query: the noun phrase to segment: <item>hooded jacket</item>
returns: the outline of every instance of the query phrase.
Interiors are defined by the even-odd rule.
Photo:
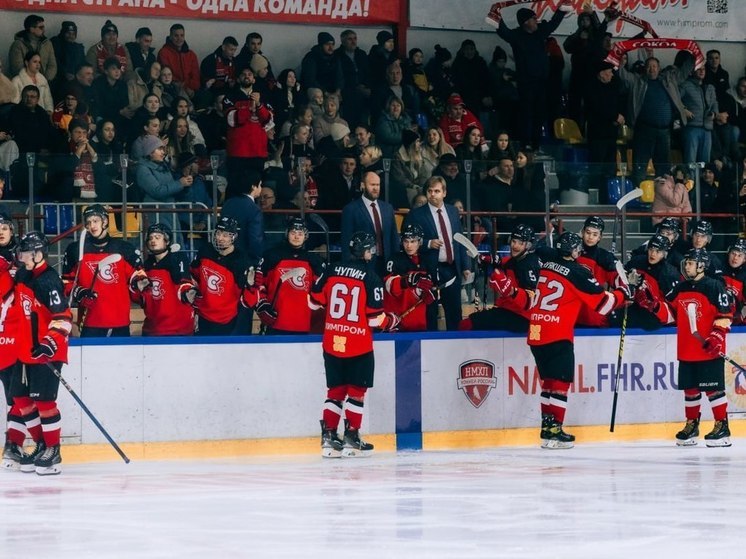
[[[196,53],[188,48],[188,44],[185,42],[180,49],[174,45],[170,38],[167,38],[165,43],[158,53],[158,61],[163,65],[167,65],[173,70],[174,81],[181,83],[186,88],[192,91],[197,91],[200,87],[200,78],[199,63]]]
[[[24,67],[24,58],[29,51],[34,51],[40,54],[41,60],[41,66],[40,71],[47,79],[50,82],[56,77],[58,69],[53,46],[50,40],[43,36],[38,39],[32,38],[27,31],[23,30],[15,34],[14,39],[9,51],[9,74],[11,77],[17,75]]]

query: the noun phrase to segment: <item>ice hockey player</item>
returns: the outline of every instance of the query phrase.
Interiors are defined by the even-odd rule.
[[[23,452],[25,433],[16,425],[10,425],[8,436],[18,460],[18,467],[23,472],[52,475],[61,473],[60,432],[60,414],[56,402],[60,380],[50,368],[60,369],[67,362],[68,338],[72,327],[70,310],[63,292],[63,284],[58,274],[47,262],[48,245],[45,236],[36,231],[31,231],[20,237],[16,250],[18,266],[15,293],[17,302],[24,311],[18,335],[20,360],[24,366],[15,370],[11,380],[14,416],[23,418],[24,426],[35,442],[35,449],[29,454]]]
[[[683,258],[683,254],[688,249],[688,245],[684,240],[680,238],[681,227],[679,219],[672,217],[666,217],[656,225],[656,229],[655,233],[662,235],[669,240],[670,247],[666,259],[676,270],[680,270],[680,263]],[[639,247],[632,251],[632,256],[647,255],[647,248],[648,240]]]
[[[403,317],[399,326],[399,331],[427,331],[427,319],[426,314],[427,306],[435,301],[436,296],[432,279],[424,268],[420,252],[423,241],[423,232],[420,226],[416,224],[406,224],[401,234],[401,244],[402,250],[394,254],[392,259],[386,263],[386,275],[384,279],[385,288],[384,297],[384,310]],[[406,316],[402,316],[408,309],[412,309]]]
[[[539,258],[533,251],[535,240],[534,230],[528,226],[518,223],[510,234],[510,256],[501,260],[498,256],[492,257],[491,263],[495,266],[488,284],[495,294],[494,308],[475,312],[460,322],[459,330],[502,330],[524,334],[528,332],[530,305],[538,280],[540,265]]]
[[[681,276],[679,270],[674,268],[667,259],[668,252],[671,248],[669,238],[657,233],[644,244],[647,248],[646,254],[639,254],[632,257],[625,267],[632,279],[631,273],[634,269],[639,280],[632,280],[636,285],[634,300],[635,304],[629,307],[629,312],[627,327],[637,327],[649,330],[657,329],[665,325],[650,308],[648,302],[652,300],[662,300],[675,286],[679,281]]]
[[[684,279],[666,296],[666,300],[651,299],[648,304],[650,309],[668,324],[675,321],[677,329],[677,356],[679,361],[678,388],[684,391],[686,424],[676,435],[676,444],[680,446],[690,446],[698,444],[701,394],[705,393],[710,402],[715,422],[713,430],[704,437],[707,446],[730,446],[730,434],[727,416],[727,402],[724,377],[724,361],[719,355],[726,352],[726,335],[730,328],[732,317],[730,300],[724,283],[705,275],[709,265],[709,255],[703,247],[688,250],[682,261],[681,270]],[[689,305],[696,306],[696,327],[698,334],[705,338],[703,342],[692,333],[687,310]]]
[[[258,291],[258,300],[253,308],[266,329],[265,334],[304,334],[310,332],[312,313],[307,302],[312,285],[323,272],[324,266],[317,254],[306,250],[305,245],[308,238],[308,230],[305,220],[298,216],[289,218],[286,225],[285,240],[265,251],[256,280]],[[297,272],[283,280],[282,275],[293,271]]]
[[[542,264],[535,296],[531,308],[528,343],[535,360],[541,381],[541,403],[542,425],[541,430],[542,448],[554,449],[571,448],[576,437],[563,431],[569,388],[574,379],[575,366],[574,347],[574,330],[581,308],[585,305],[604,316],[624,304],[631,295],[623,286],[608,292],[594,279],[587,267],[577,262],[582,250],[582,240],[577,234],[567,231],[560,235],[553,255],[549,253],[542,257]]]
[[[81,330],[80,337],[130,337],[130,301],[129,286],[134,274],[142,266],[140,251],[127,241],[110,237],[108,232],[109,220],[107,210],[101,204],[92,204],[83,211],[83,219],[87,234],[85,238],[83,260],[78,263],[79,241],[70,244],[65,253],[63,268],[63,278],[66,296],[72,294],[72,300],[78,307],[77,321]],[[123,257],[118,261],[101,268],[98,262],[113,254],[119,254]]]
[[[327,308],[322,342],[327,388],[327,398],[323,409],[321,447],[323,457],[357,457],[372,454],[373,445],[362,440],[359,433],[363,417],[364,398],[367,390],[373,386],[374,377],[373,328],[391,332],[399,325],[400,319],[396,314],[383,312],[384,286],[369,264],[376,247],[376,239],[371,233],[355,232],[349,242],[350,258],[328,267],[314,285],[308,299],[309,306],[313,309]],[[343,413],[345,417],[344,440],[339,439],[338,426]]]
[[[746,298],[746,239],[738,239],[728,248],[727,257],[727,262],[723,274],[723,278],[726,284],[727,289],[732,298],[734,320],[734,324],[742,324],[745,322],[744,318]]]
[[[710,277],[717,279],[721,279],[724,269],[719,257],[712,253],[708,247],[712,240],[713,234],[713,228],[711,222],[704,220],[700,220],[695,223],[691,233],[690,243],[687,250],[693,249],[703,249],[707,250],[709,257],[709,263],[705,273]]]
[[[245,286],[250,265],[248,259],[235,244],[239,229],[237,221],[230,217],[222,216],[218,219],[213,236],[213,242],[202,247],[190,267],[192,276],[195,280],[199,296],[195,300],[198,322],[198,335],[203,336],[233,335],[237,321],[240,297]]]
[[[144,264],[144,269],[136,271],[130,282],[132,300],[142,306],[145,316],[142,331],[143,336],[188,336],[194,334],[194,310],[192,305],[197,295],[197,289],[189,271],[189,261],[183,253],[172,251],[173,232],[169,226],[163,223],[157,223],[149,226],[145,239],[149,255]]]

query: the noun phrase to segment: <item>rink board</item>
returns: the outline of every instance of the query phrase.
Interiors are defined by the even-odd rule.
[[[158,456],[157,448],[179,455],[318,451],[318,422],[325,395],[323,363],[319,337],[262,337],[207,340],[177,339],[74,340],[64,376],[115,439],[137,454]],[[524,337],[496,337],[489,333],[382,334],[375,342],[376,371],[374,388],[366,396],[363,430],[382,450],[446,448],[526,443],[535,439],[539,415],[539,383],[533,359]],[[634,331],[626,336],[624,363],[620,377],[617,436],[629,438],[664,435],[683,418],[683,396],[676,388],[676,336],[671,329],[650,334]],[[619,340],[618,332],[580,331],[576,339],[576,377],[569,399],[566,423],[590,440],[607,440]],[[105,444],[105,439],[61,386],[60,397],[65,444]],[[732,416],[746,412],[746,381],[727,365],[726,380]],[[746,332],[734,331],[728,337],[728,353],[739,362],[746,362]],[[708,402],[703,401],[703,419],[710,419]]]

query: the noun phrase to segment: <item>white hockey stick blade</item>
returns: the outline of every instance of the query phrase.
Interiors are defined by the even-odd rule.
[[[97,267],[99,268],[113,264],[121,260],[123,256],[120,254],[111,254],[106,257],[98,262]]]
[[[290,279],[297,279],[301,277],[306,273],[306,269],[301,267],[296,267],[288,270],[282,274],[281,273],[280,280],[282,283]]]
[[[689,323],[691,333],[696,336],[698,335],[697,326],[697,308],[695,303],[689,303],[686,308],[687,315]]]
[[[436,286],[436,289],[444,289],[451,286],[455,281],[456,280],[456,276],[454,276],[443,284],[441,285]]]
[[[630,202],[641,197],[643,193],[642,189],[638,187],[624,195],[617,201],[616,206],[617,210],[621,210]]]
[[[461,285],[463,286],[461,287],[468,285],[473,284],[475,279],[476,274],[472,272],[468,277],[467,279],[463,280],[462,281]],[[454,279],[455,281],[455,276]]]
[[[78,262],[82,261],[84,254],[84,250],[85,240],[88,233],[87,229],[83,228],[81,231],[78,242],[79,242],[78,253]]]
[[[175,253],[180,251],[181,249],[181,245],[178,243],[172,243],[169,248],[169,250],[171,253]]]
[[[479,252],[476,246],[465,236],[461,233],[456,233],[453,237],[454,241],[462,245],[465,249],[470,258],[474,258],[478,256]]]
[[[617,260],[615,264],[616,271],[618,275],[619,281],[623,284],[629,289],[629,284],[626,271],[621,261],[622,260]]]

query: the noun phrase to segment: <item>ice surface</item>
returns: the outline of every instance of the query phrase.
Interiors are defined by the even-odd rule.
[[[46,478],[15,472],[0,472],[0,557],[19,557],[25,549],[35,557],[56,558],[275,558],[342,557],[399,558],[640,558],[738,557],[743,551],[741,531],[746,515],[746,440],[735,439],[733,448],[676,448],[672,442],[582,444],[571,450],[548,451],[532,447],[453,452],[381,453],[366,459],[330,460],[305,456],[221,460],[84,464],[69,464],[62,475]]]

